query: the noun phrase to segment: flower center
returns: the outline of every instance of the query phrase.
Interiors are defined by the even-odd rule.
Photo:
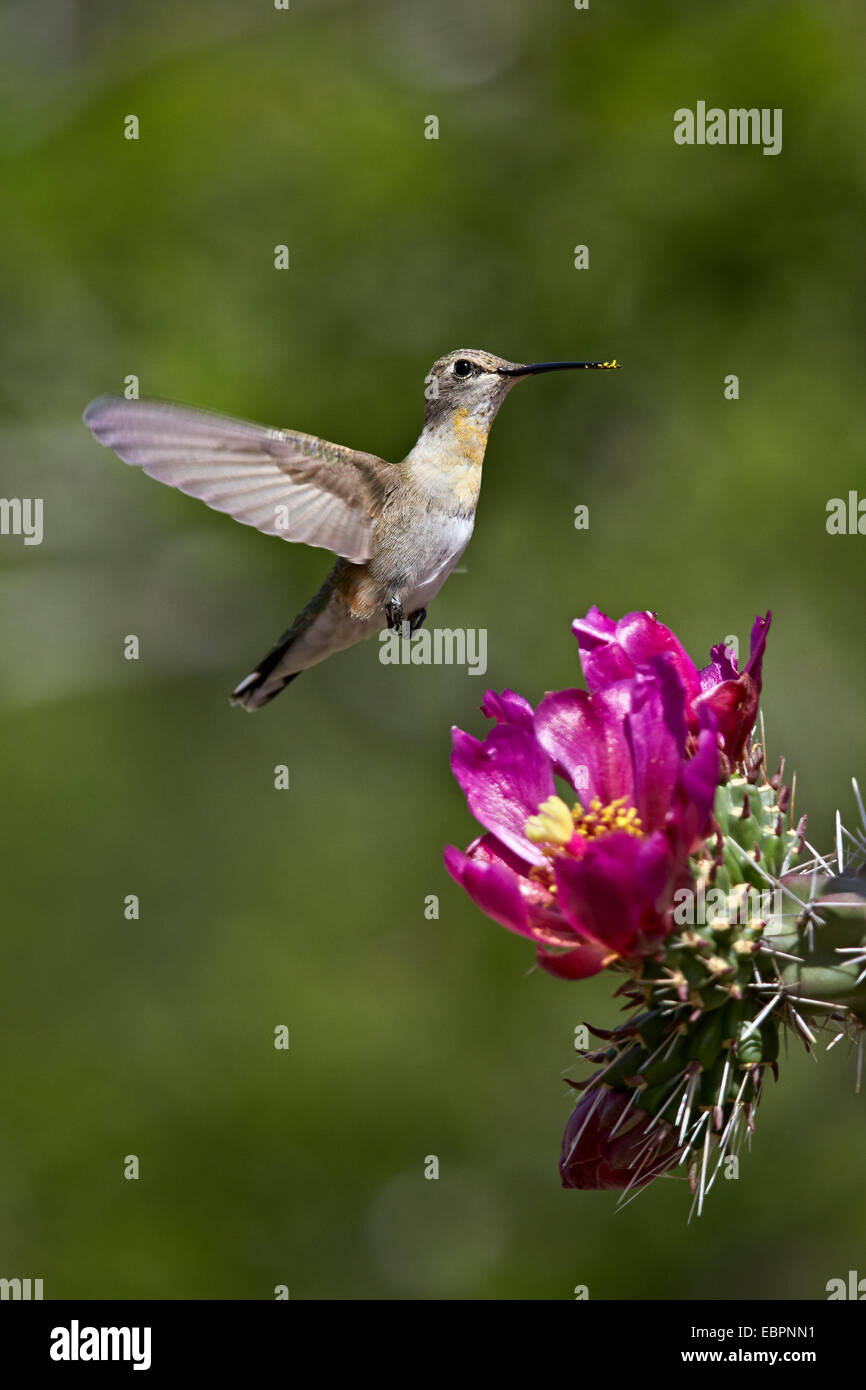
[[[579,801],[570,809],[560,797],[552,795],[539,805],[538,814],[528,818],[524,827],[527,838],[534,843],[554,851],[572,844],[575,836],[584,841],[598,838],[612,831],[623,831],[637,837],[643,837],[643,829],[636,808],[627,804],[625,796],[618,798],[603,806],[599,798],[593,798],[588,810],[584,810]]]

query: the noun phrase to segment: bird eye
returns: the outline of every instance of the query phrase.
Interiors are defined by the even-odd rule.
[[[454,375],[460,379],[464,379],[472,375],[475,369],[474,364],[466,359],[459,359],[454,362],[452,370]]]

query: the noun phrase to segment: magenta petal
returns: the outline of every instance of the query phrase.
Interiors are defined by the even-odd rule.
[[[633,671],[633,666],[627,655],[615,641],[616,623],[593,606],[588,612],[585,619],[575,619],[572,625],[572,631],[577,638],[584,677],[591,691],[601,689],[616,681],[629,677]]]
[[[600,943],[586,942],[576,947],[556,954],[539,948],[536,957],[538,965],[548,973],[557,978],[571,980],[588,978],[600,971],[606,958],[611,954],[610,949]]]
[[[601,612],[596,606],[592,606],[588,611],[584,619],[575,619],[572,624],[572,630],[578,640],[579,646],[582,650],[590,651],[612,640],[616,631],[617,622]]]
[[[595,796],[605,805],[621,795],[632,805],[633,787],[632,758],[626,735],[625,720],[629,707],[630,683],[622,682],[592,695],[580,690],[569,690],[547,694],[535,712],[534,728],[537,738],[556,766],[577,790],[582,804],[587,807]]]
[[[732,649],[727,647],[723,644],[717,644],[711,648],[711,662],[699,671],[699,677],[701,692],[705,693],[724,681],[737,678],[738,673],[736,660]]]
[[[742,759],[746,742],[755,722],[759,701],[759,689],[749,674],[745,671],[737,680],[723,682],[701,697],[694,706],[699,714],[705,710],[710,711],[717,722],[725,752],[731,764],[736,764]]]
[[[698,737],[695,754],[682,765],[679,781],[681,805],[676,817],[682,854],[688,855],[709,830],[719,775],[719,748],[715,722],[707,711],[701,715],[704,727]]]
[[[522,858],[532,863],[543,863],[544,855],[526,837],[524,830],[527,819],[537,813],[539,804],[554,793],[553,773],[548,759],[531,732],[515,724],[499,724],[490,731],[483,743],[458,729],[453,730],[452,769],[476,820]]]
[[[644,933],[660,930],[660,921],[656,914],[656,905],[670,878],[670,848],[666,837],[659,831],[644,840],[615,830],[602,838],[590,843],[584,856],[579,860],[560,855],[556,862],[557,898],[562,915],[578,930],[622,955],[628,956]]]
[[[528,729],[532,728],[533,708],[524,697],[510,690],[506,690],[499,694],[493,691],[487,691],[481,708],[483,713],[489,718],[496,719],[498,723],[513,723]]]
[[[652,664],[655,658],[665,655],[673,662],[689,701],[700,693],[700,683],[696,668],[674,633],[649,612],[634,612],[626,615],[615,624],[592,608],[584,620],[576,620],[572,628],[578,638],[585,678],[590,691],[602,689],[614,681],[631,676],[638,668]]]
[[[700,684],[696,667],[675,634],[652,614],[644,612],[637,612],[626,615],[618,622],[616,628],[616,641],[626,653],[635,668],[651,664],[656,656],[665,656],[670,659],[680,679],[687,699],[692,699],[700,693]]]
[[[711,649],[711,660],[708,666],[702,669],[699,674],[701,690],[704,694],[726,681],[736,681],[743,674],[749,674],[755,682],[760,693],[761,681],[762,663],[772,619],[772,614],[769,610],[764,617],[758,616],[753,626],[750,641],[750,656],[742,674],[738,670],[737,663],[732,651],[723,644],[718,644]]]
[[[511,930],[547,947],[569,949],[575,947],[575,935],[546,891],[527,877],[528,866],[497,840],[495,836],[488,834],[475,841],[465,854],[452,846],[445,848],[444,857],[447,870],[482,910],[494,920]]]
[[[672,658],[653,658],[653,672],[639,671],[633,680],[631,706],[626,725],[634,769],[634,801],[645,832],[662,827],[668,811],[684,754],[687,731],[683,689]]]
[[[762,664],[765,651],[767,638],[772,620],[772,614],[769,610],[764,617],[757,616],[751,633],[750,644],[750,658],[745,668],[745,672],[751,676],[760,692],[762,680]]]
[[[703,693],[695,702],[695,710],[699,712],[701,708],[708,708],[715,717],[726,755],[733,766],[743,759],[746,743],[756,720],[762,684],[762,666],[772,615],[769,611],[764,617],[758,616],[752,628],[750,659],[740,674],[704,689]]]
[[[762,682],[762,666],[772,615],[770,611],[763,617],[757,616],[751,633],[750,656],[742,672],[738,674],[735,663],[728,661],[725,665],[717,659],[718,648],[713,649],[714,662],[701,673],[702,694],[695,702],[695,710],[705,707],[711,710],[716,718],[723,745],[729,761],[735,765],[743,758],[746,743],[757,716]]]
[[[514,873],[522,880],[527,877],[531,866],[529,862],[499,841],[494,834],[488,833],[478,837],[467,847],[466,854],[471,858],[486,862],[495,862],[503,865]]]
[[[476,905],[496,922],[521,935],[530,936],[528,912],[521,892],[517,875],[502,862],[472,857],[449,845],[444,852],[444,863],[452,878],[465,890]]]

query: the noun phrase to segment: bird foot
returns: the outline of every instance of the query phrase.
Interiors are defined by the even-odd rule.
[[[421,627],[426,619],[427,613],[427,609],[422,607],[418,609],[409,616],[410,633],[413,633]]]
[[[397,632],[401,631],[404,620],[404,611],[402,602],[399,597],[393,596],[385,605],[386,624],[389,629]]]

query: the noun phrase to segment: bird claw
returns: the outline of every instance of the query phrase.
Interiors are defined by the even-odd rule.
[[[395,596],[385,604],[386,625],[391,630],[399,632],[402,627],[404,619],[404,611],[402,602],[400,598]]]
[[[413,633],[421,627],[426,619],[427,613],[427,609],[422,607],[418,609],[409,616],[410,633]]]
[[[428,612],[423,607],[416,610],[406,618],[402,601],[396,595],[385,604],[386,625],[389,629],[402,633],[407,626],[410,636],[423,625]]]

